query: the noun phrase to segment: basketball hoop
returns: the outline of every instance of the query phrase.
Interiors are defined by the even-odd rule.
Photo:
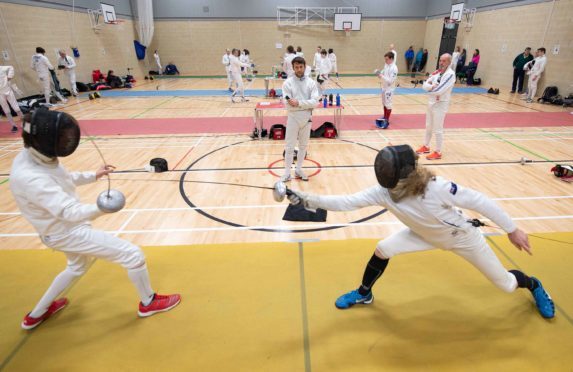
[[[448,18],[444,19],[444,28],[450,30],[455,29],[456,21],[456,20],[451,18]]]
[[[351,28],[346,28],[345,26],[344,30],[345,34],[346,37],[350,36],[351,30]]]

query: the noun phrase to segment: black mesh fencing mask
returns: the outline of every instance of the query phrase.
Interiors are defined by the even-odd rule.
[[[50,111],[44,108],[38,108],[32,112],[30,122],[25,122],[23,126],[23,136],[25,144],[32,147],[42,154],[48,157],[65,157],[73,153],[79,145],[81,135],[79,125],[75,118],[68,114],[63,112]]]
[[[408,145],[400,145],[398,146],[388,146],[379,151],[375,159],[374,168],[377,179],[380,185],[388,189],[394,188],[398,183],[400,179],[407,178],[410,173],[416,168],[416,156],[412,148]]]

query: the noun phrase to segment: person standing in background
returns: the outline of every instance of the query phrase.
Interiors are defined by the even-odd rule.
[[[408,50],[405,53],[405,58],[407,67],[406,71],[409,72],[410,72],[413,66],[414,58],[415,54],[413,48],[413,46],[410,46]]]
[[[524,52],[515,57],[513,64],[513,70],[514,68],[511,93],[515,93],[516,89],[519,94],[523,94],[523,89],[525,74],[524,68],[526,64],[533,60],[533,56],[531,54],[531,48],[527,47]]]
[[[58,61],[58,69],[63,69],[65,74],[68,78],[70,83],[71,88],[71,92],[74,97],[78,95],[76,84],[76,78],[75,69],[76,65],[75,61],[72,57],[67,55],[65,51],[61,49],[58,53],[59,53],[60,57]]]
[[[338,76],[337,62],[337,58],[332,48],[328,50],[328,58],[330,59],[332,67],[331,73],[335,74],[337,79],[338,79],[339,74]]]
[[[12,126],[11,132],[15,134],[18,130],[18,128],[12,117],[10,106],[15,111],[18,117],[22,120],[23,115],[21,111],[11,86],[11,81],[14,77],[14,70],[13,66],[0,66],[0,105],[8,121]]]

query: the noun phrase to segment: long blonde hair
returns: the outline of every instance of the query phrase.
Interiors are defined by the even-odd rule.
[[[392,200],[396,203],[407,197],[412,196],[424,195],[429,181],[435,179],[435,175],[430,171],[423,167],[416,167],[416,169],[409,174],[407,178],[401,179],[395,187],[388,190]]]

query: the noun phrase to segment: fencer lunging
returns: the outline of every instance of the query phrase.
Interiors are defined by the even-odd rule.
[[[22,118],[22,113],[19,106],[11,86],[11,81],[14,77],[14,68],[11,66],[0,66],[0,106],[12,127],[11,132],[15,133],[19,130],[12,116],[10,107],[15,111],[19,118]]]
[[[151,286],[145,258],[141,249],[132,243],[92,228],[90,221],[105,214],[96,204],[82,204],[76,192],[76,186],[87,184],[107,175],[113,170],[112,166],[105,165],[96,172],[79,172],[69,173],[60,163],[59,158],[71,155],[77,149],[80,139],[80,131],[78,123],[72,116],[66,113],[39,108],[24,116],[23,132],[24,148],[14,159],[10,174],[10,188],[22,214],[33,226],[46,246],[66,254],[67,266],[55,279],[32,311],[26,315],[21,325],[23,329],[33,329],[68,303],[66,298],[56,299],[59,294],[69,287],[74,279],[86,273],[92,259],[98,258],[119,264],[125,268],[140,297],[138,314],[143,318],[175,307],[180,301],[179,294],[163,296],[155,293]]]
[[[424,144],[416,152],[419,154],[429,154],[426,158],[429,160],[438,160],[442,158],[443,132],[445,117],[448,110],[452,90],[456,80],[454,71],[450,68],[451,62],[451,55],[446,53],[439,57],[439,68],[423,83],[423,89],[427,91],[429,96],[426,118],[426,126]],[[436,140],[436,149],[431,153],[430,146],[431,139],[433,134],[435,134]]]
[[[292,61],[294,75],[286,80],[282,88],[284,101],[288,111],[285,140],[286,144],[285,153],[285,169],[281,181],[286,182],[291,181],[291,168],[294,157],[294,150],[297,143],[299,148],[294,176],[308,182],[308,178],[302,169],[302,167],[306,154],[312,124],[311,120],[312,114],[312,109],[317,106],[319,97],[317,83],[305,75],[306,65],[304,58],[300,57],[295,57]]]
[[[555,316],[555,305],[539,280],[518,270],[507,271],[487,243],[479,228],[457,208],[474,210],[494,222],[506,232],[511,243],[519,249],[531,254],[531,250],[527,236],[495,202],[481,193],[435,175],[417,164],[418,155],[407,145],[384,147],[377,155],[373,166],[378,184],[351,195],[330,196],[314,195],[294,190],[289,197],[292,204],[302,203],[307,210],[320,208],[333,211],[349,211],[370,206],[383,206],[408,227],[378,242],[373,255],[366,266],[361,285],[356,289],[339,297],[335,302],[336,308],[345,309],[357,304],[370,304],[373,300],[372,287],[383,274],[391,258],[397,255],[439,248],[454,253],[469,262],[502,291],[513,292],[518,288],[526,288],[531,291],[540,314],[547,319]]]

